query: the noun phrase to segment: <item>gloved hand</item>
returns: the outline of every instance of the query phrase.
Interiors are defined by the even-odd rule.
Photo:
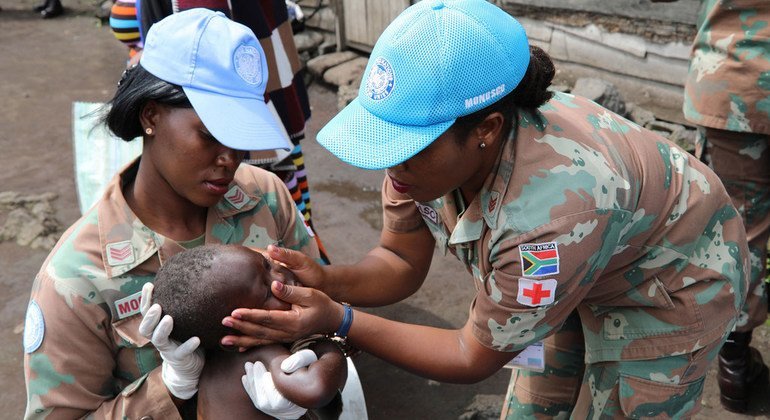
[[[153,287],[152,283],[146,283],[142,289],[141,304],[141,310],[143,317],[138,332],[149,339],[159,352],[163,360],[161,377],[165,385],[171,394],[183,400],[190,399],[198,390],[198,382],[204,366],[204,355],[202,350],[198,349],[200,342],[199,337],[192,337],[182,344],[168,338],[173,328],[173,319],[168,314],[161,319],[162,310],[159,304],[151,305]]]
[[[283,420],[296,419],[306,413],[307,409],[297,405],[285,398],[276,388],[271,375],[266,369],[264,365],[260,362],[252,363],[248,361],[245,365],[246,375],[242,375],[242,381],[244,388],[254,404],[256,408],[268,415]]]
[[[292,373],[301,368],[308,366],[319,359],[313,350],[306,348],[295,353],[285,359],[280,365],[283,372],[288,373]]]

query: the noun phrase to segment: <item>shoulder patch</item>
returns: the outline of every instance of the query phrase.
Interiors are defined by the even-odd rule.
[[[549,305],[553,303],[557,284],[557,281],[553,279],[537,280],[521,278],[518,283],[518,287],[517,302],[527,306],[534,307]]]
[[[248,202],[248,197],[239,186],[233,186],[224,196],[227,201],[234,207],[239,210]]]
[[[135,261],[134,251],[130,241],[123,241],[121,242],[111,243],[106,245],[106,251],[107,261],[110,266],[114,266],[130,264]]]
[[[542,276],[559,274],[559,258],[557,242],[546,242],[548,243],[528,244],[522,244],[518,246],[519,249],[523,276]]]
[[[25,319],[23,338],[24,351],[29,354],[37,350],[42,343],[45,331],[45,324],[42,311],[37,303],[33,300],[31,300],[28,306]]]

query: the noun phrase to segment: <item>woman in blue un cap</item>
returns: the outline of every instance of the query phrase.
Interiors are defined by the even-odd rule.
[[[413,373],[440,381],[470,383],[489,377],[526,348],[536,361],[539,348],[545,348],[543,368],[514,369],[502,417],[689,417],[699,409],[705,373],[735,322],[746,293],[747,247],[741,221],[717,177],[706,166],[669,141],[585,99],[547,90],[555,71],[545,52],[529,45],[523,27],[504,11],[483,0],[425,0],[406,9],[384,32],[373,49],[357,98],[318,133],[318,141],[341,160],[362,168],[387,169],[382,191],[384,224],[379,245],[356,264],[322,267],[297,252],[270,246],[268,253],[294,270],[307,288],[273,284],[273,292],[296,308],[286,312],[240,309],[222,321],[245,335],[225,337],[222,343],[244,347],[273,340],[289,341],[311,333],[327,333]],[[467,323],[458,329],[442,329],[387,320],[349,307],[386,305],[402,300],[420,288],[429,269],[434,246],[453,253],[467,268],[476,291]]]
[[[140,64],[124,73],[105,119],[110,130],[127,142],[142,136],[143,154],[116,174],[99,202],[65,232],[35,279],[25,323],[24,342],[27,395],[26,418],[180,418],[186,401],[195,397],[205,361],[196,336],[180,344],[169,338],[174,322],[156,305],[151,306],[151,287],[160,266],[178,252],[204,244],[236,244],[260,248],[277,243],[320,261],[317,245],[284,184],[274,174],[241,163],[246,150],[291,149],[263,98],[268,76],[264,52],[252,31],[214,11],[195,9],[173,15],[154,25],[148,35]],[[258,409],[280,418],[296,418],[306,411],[279,395],[268,376],[249,394],[262,396]],[[241,387],[238,376],[232,380]]]

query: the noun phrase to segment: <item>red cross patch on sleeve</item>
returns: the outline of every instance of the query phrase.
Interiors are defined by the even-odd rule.
[[[556,279],[537,280],[521,278],[518,283],[518,287],[517,302],[527,306],[534,307],[543,306],[551,304],[554,302],[555,292],[557,284]]]

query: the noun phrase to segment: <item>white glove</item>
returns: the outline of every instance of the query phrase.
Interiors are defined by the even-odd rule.
[[[143,317],[139,327],[139,333],[148,338],[159,352],[163,360],[161,377],[165,385],[171,394],[183,400],[190,399],[198,390],[198,382],[204,366],[204,355],[202,350],[198,349],[200,342],[199,337],[192,337],[182,344],[168,338],[173,328],[173,320],[171,316],[167,315],[160,319],[162,312],[159,304],[150,305],[153,287],[151,283],[146,283],[142,289],[141,306]]]
[[[306,413],[307,409],[299,406],[284,397],[276,388],[271,375],[265,368],[261,362],[252,363],[248,361],[245,365],[246,375],[242,375],[242,382],[245,389],[254,404],[256,408],[268,415],[282,420],[297,419]]]
[[[282,362],[280,366],[283,372],[288,373],[292,373],[301,368],[306,367],[318,360],[318,358],[315,352],[309,349],[303,349],[291,355]]]

